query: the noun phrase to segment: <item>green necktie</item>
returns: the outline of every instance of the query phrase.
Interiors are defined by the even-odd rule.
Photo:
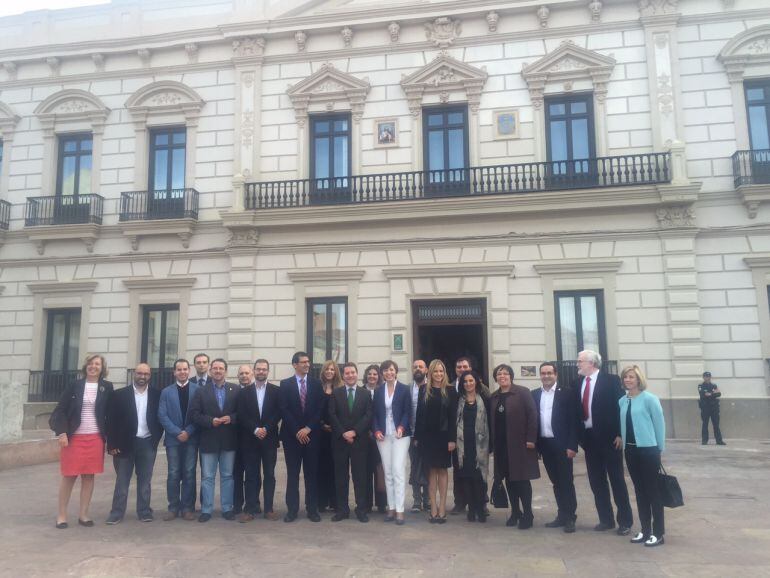
[[[353,407],[354,403],[354,392],[353,388],[348,388],[347,399],[349,411],[352,412]]]

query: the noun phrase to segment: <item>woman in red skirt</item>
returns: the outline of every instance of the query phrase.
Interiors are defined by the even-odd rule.
[[[67,508],[73,488],[78,476],[81,477],[80,508],[78,521],[81,526],[91,527],[95,524],[88,514],[94,486],[94,475],[103,472],[106,413],[107,404],[113,389],[112,383],[105,380],[108,372],[105,360],[102,355],[95,354],[87,356],[81,373],[86,377],[76,381],[66,387],[49,421],[49,425],[58,437],[61,450],[61,479],[59,491],[58,514],[56,524],[57,529],[67,529]]]

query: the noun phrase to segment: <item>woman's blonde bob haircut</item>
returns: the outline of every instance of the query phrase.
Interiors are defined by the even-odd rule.
[[[647,386],[647,381],[645,376],[641,369],[636,365],[631,365],[624,368],[621,373],[621,381],[626,377],[624,376],[631,374],[635,375],[638,381],[638,389],[642,391],[646,390]]]

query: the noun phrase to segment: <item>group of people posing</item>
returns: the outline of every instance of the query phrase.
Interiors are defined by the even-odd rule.
[[[151,481],[158,446],[162,437],[166,446],[168,510],[163,520],[196,520],[196,467],[201,460],[200,523],[210,521],[214,509],[215,479],[219,471],[221,512],[224,519],[251,522],[258,514],[271,521],[280,519],[274,509],[275,467],[280,443],[286,463],[285,522],[293,522],[300,512],[300,472],[304,480],[304,507],[308,519],[318,523],[324,510],[333,510],[334,523],[350,517],[349,482],[353,481],[356,519],[366,523],[374,506],[385,514],[384,521],[404,525],[407,485],[412,486],[412,512],[427,511],[432,525],[447,521],[448,469],[453,469],[454,513],[465,512],[469,521],[486,522],[489,493],[506,496],[512,509],[505,525],[525,530],[533,526],[531,479],[540,478],[538,457],[542,457],[557,503],[557,516],[545,526],[574,533],[577,507],[572,460],[582,446],[599,521],[593,530],[606,531],[618,526],[617,534],[630,535],[633,519],[623,471],[623,451],[635,489],[641,529],[630,541],[656,547],[664,542],[663,506],[656,481],[665,440],[665,426],[659,398],[646,391],[646,379],[637,365],[624,368],[621,378],[602,372],[600,354],[586,350],[577,355],[579,380],[571,386],[559,382],[557,364],[545,361],[539,368],[542,387],[533,391],[513,383],[514,371],[508,364],[497,365],[491,374],[498,387],[492,393],[466,357],[457,359],[453,383],[442,360],[414,360],[411,385],[398,382],[398,367],[392,359],[366,368],[361,376],[355,363],[325,362],[317,379],[310,375],[311,361],[305,351],[293,354],[294,374],[275,385],[268,382],[270,367],[266,359],[237,368],[238,384],[226,382],[227,361],[197,354],[192,364],[181,358],[174,363],[175,382],[161,389],[150,386],[151,370],[145,363],[136,367],[131,386],[113,391],[103,355],[88,355],[83,368],[84,378],[68,386],[49,421],[61,445],[61,479],[57,528],[67,528],[67,507],[77,476],[81,477],[79,525],[94,526],[88,512],[96,474],[103,471],[104,449],[112,456],[117,478],[107,524],[118,524],[125,515],[130,481],[136,471],[138,519],[152,522]],[[488,478],[490,456],[494,456],[492,478]],[[613,515],[610,486],[618,515]]]

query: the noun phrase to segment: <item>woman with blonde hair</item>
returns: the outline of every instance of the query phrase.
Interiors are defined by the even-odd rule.
[[[336,509],[336,492],[332,446],[332,431],[328,408],[334,390],[343,385],[339,367],[335,361],[329,360],[323,364],[320,374],[324,395],[321,416],[321,428],[319,458],[317,480],[318,489],[317,491],[319,512]]]
[[[448,484],[448,469],[451,465],[451,455],[456,445],[456,437],[457,393],[453,387],[448,387],[448,379],[445,365],[440,359],[433,359],[428,367],[428,385],[418,400],[415,430],[415,438],[425,466],[428,470],[429,492],[431,508],[430,523],[442,524],[446,522],[446,504]],[[436,494],[437,490],[439,495],[437,500]]]
[[[81,526],[91,527],[95,524],[88,514],[93,491],[95,474],[103,473],[107,407],[110,396],[113,390],[113,384],[105,379],[109,373],[104,356],[97,354],[93,354],[86,357],[81,373],[84,377],[73,382],[65,388],[56,407],[50,416],[49,426],[57,435],[61,449],[60,466],[62,476],[59,489],[58,512],[55,528],[62,529],[68,528],[67,510],[73,487],[79,475],[81,479],[80,504],[78,522]]]
[[[662,499],[658,488],[657,479],[661,464],[661,454],[665,448],[665,422],[661,404],[658,397],[648,392],[646,378],[638,366],[632,365],[622,369],[621,376],[627,395],[619,399],[621,433],[628,470],[634,486],[641,530],[630,542],[643,544],[648,547],[655,547],[664,543],[664,513]]]

